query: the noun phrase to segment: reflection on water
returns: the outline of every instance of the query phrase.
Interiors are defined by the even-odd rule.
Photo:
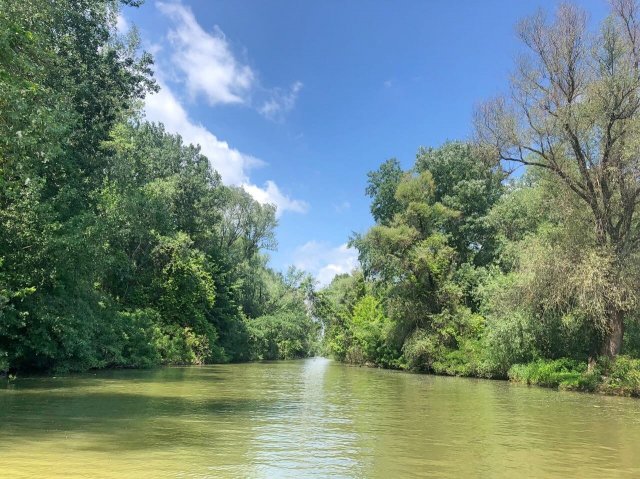
[[[375,477],[500,478],[557,477],[593,478],[608,477],[640,477],[640,401],[530,388],[501,382],[416,375],[344,366],[321,358],[302,361],[162,369],[150,371],[111,371],[57,378],[22,378],[0,390],[0,478],[62,477],[66,478],[147,477],[204,478],[234,477]]]

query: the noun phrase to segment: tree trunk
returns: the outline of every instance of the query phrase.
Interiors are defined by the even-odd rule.
[[[603,342],[600,354],[607,357],[612,358],[616,357],[621,351],[623,342],[624,330],[624,315],[622,311],[614,310],[611,315],[609,323],[609,330]]]

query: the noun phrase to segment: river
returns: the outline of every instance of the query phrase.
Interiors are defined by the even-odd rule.
[[[0,477],[15,478],[57,477],[64,478],[217,478],[226,477],[269,478],[288,477],[403,478],[422,477],[445,478],[633,478],[640,477],[640,400],[555,391],[494,381],[430,376],[345,366],[319,357],[302,361],[110,371],[60,377],[20,378],[0,388]]]

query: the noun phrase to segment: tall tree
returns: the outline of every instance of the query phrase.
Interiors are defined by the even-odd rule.
[[[96,325],[103,318],[102,295],[95,290],[97,245],[95,235],[95,188],[103,182],[106,156],[101,144],[109,138],[110,130],[153,86],[149,68],[150,56],[138,56],[133,45],[129,48],[116,33],[115,24],[118,2],[110,0],[12,1],[0,0],[0,253],[7,300],[0,319],[0,349],[10,355],[12,364],[26,364],[36,367],[49,367],[56,359],[91,366],[93,339],[99,334]]]
[[[460,142],[448,142],[438,148],[422,148],[418,151],[415,168],[418,172],[429,171],[434,181],[434,200],[458,212],[446,228],[450,241],[456,248],[458,255],[458,263],[469,262],[479,266],[485,265],[493,261],[495,250],[495,232],[487,220],[487,214],[503,193],[502,172],[479,161],[475,155],[471,144]]]
[[[368,173],[368,185],[366,189],[366,193],[372,200],[370,209],[373,216],[377,223],[386,224],[390,223],[396,213],[401,210],[401,206],[395,197],[395,193],[398,185],[402,179],[403,173],[399,162],[395,157],[384,162],[377,171],[372,171]]]
[[[542,12],[520,22],[518,32],[529,53],[518,63],[509,97],[499,98],[481,105],[476,114],[477,138],[488,158],[501,161],[507,168],[516,165],[547,169],[558,178],[566,194],[578,198],[589,209],[594,247],[599,258],[598,278],[593,281],[607,284],[592,301],[600,306],[596,314],[602,322],[602,343],[598,353],[612,357],[620,353],[624,336],[625,316],[637,303],[635,268],[640,231],[636,216],[640,194],[640,10],[634,0],[613,0],[610,17],[605,20],[599,32],[592,35],[587,28],[586,14],[575,6],[561,4],[553,21],[548,21]]]

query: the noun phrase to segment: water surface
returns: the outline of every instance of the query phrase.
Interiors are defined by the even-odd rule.
[[[233,477],[262,478],[292,477],[453,478],[525,478],[535,477],[592,478],[640,478],[640,400],[561,392],[494,381],[427,376],[345,366],[321,358],[302,361],[103,372],[54,378],[22,378],[0,389],[0,477],[21,478],[46,477],[77,478],[210,478]]]

